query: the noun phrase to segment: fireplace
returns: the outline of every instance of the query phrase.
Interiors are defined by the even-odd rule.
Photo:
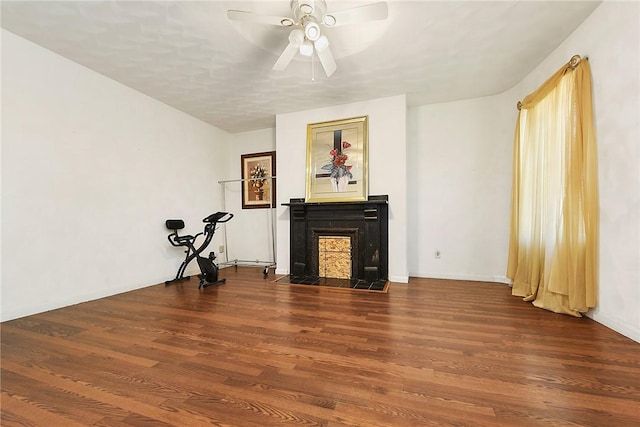
[[[283,205],[290,207],[290,276],[305,281],[313,281],[318,278],[334,278],[358,282],[375,283],[386,282],[388,274],[388,196],[371,196],[365,202],[305,203],[303,199],[291,199],[289,203]]]

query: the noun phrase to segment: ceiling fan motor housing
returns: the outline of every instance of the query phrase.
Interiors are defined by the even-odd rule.
[[[314,41],[318,40],[321,34],[320,33],[320,28],[318,24],[316,22],[312,21],[307,21],[309,22],[305,23],[304,29],[305,35],[309,40]]]

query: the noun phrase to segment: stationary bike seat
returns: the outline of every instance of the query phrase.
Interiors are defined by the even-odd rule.
[[[179,219],[168,219],[165,223],[167,228],[175,231],[168,236],[170,241],[172,244],[186,246],[187,243],[193,243],[197,236],[187,235],[178,235],[178,230],[183,229],[185,225],[183,220]]]
[[[176,243],[180,244],[193,241],[194,239],[195,238],[191,235],[187,235],[177,236],[177,234],[174,238],[174,239],[176,242]]]

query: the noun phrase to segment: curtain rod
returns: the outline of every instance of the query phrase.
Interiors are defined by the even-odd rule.
[[[572,56],[567,64],[571,69],[574,69],[581,63],[582,59],[588,59],[588,57],[587,56],[581,57],[582,56],[576,54],[576,55]],[[517,110],[521,110],[522,106],[522,102],[518,100],[517,105]]]
[[[248,178],[229,180],[223,180],[217,182],[220,184],[234,182],[254,181],[261,180],[272,180],[277,178],[273,175],[272,177],[254,178]]]

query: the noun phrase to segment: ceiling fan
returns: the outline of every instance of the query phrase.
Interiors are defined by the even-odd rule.
[[[388,15],[388,8],[386,2],[378,2],[327,13],[325,0],[291,0],[290,4],[293,17],[286,17],[256,14],[252,12],[231,9],[227,11],[228,20],[250,22],[287,28],[292,28],[288,37],[289,43],[271,69],[279,71],[286,69],[297,53],[310,57],[316,54],[327,76],[331,76],[336,71],[337,66],[329,45],[329,39],[321,32],[321,27],[332,27],[386,19]]]

